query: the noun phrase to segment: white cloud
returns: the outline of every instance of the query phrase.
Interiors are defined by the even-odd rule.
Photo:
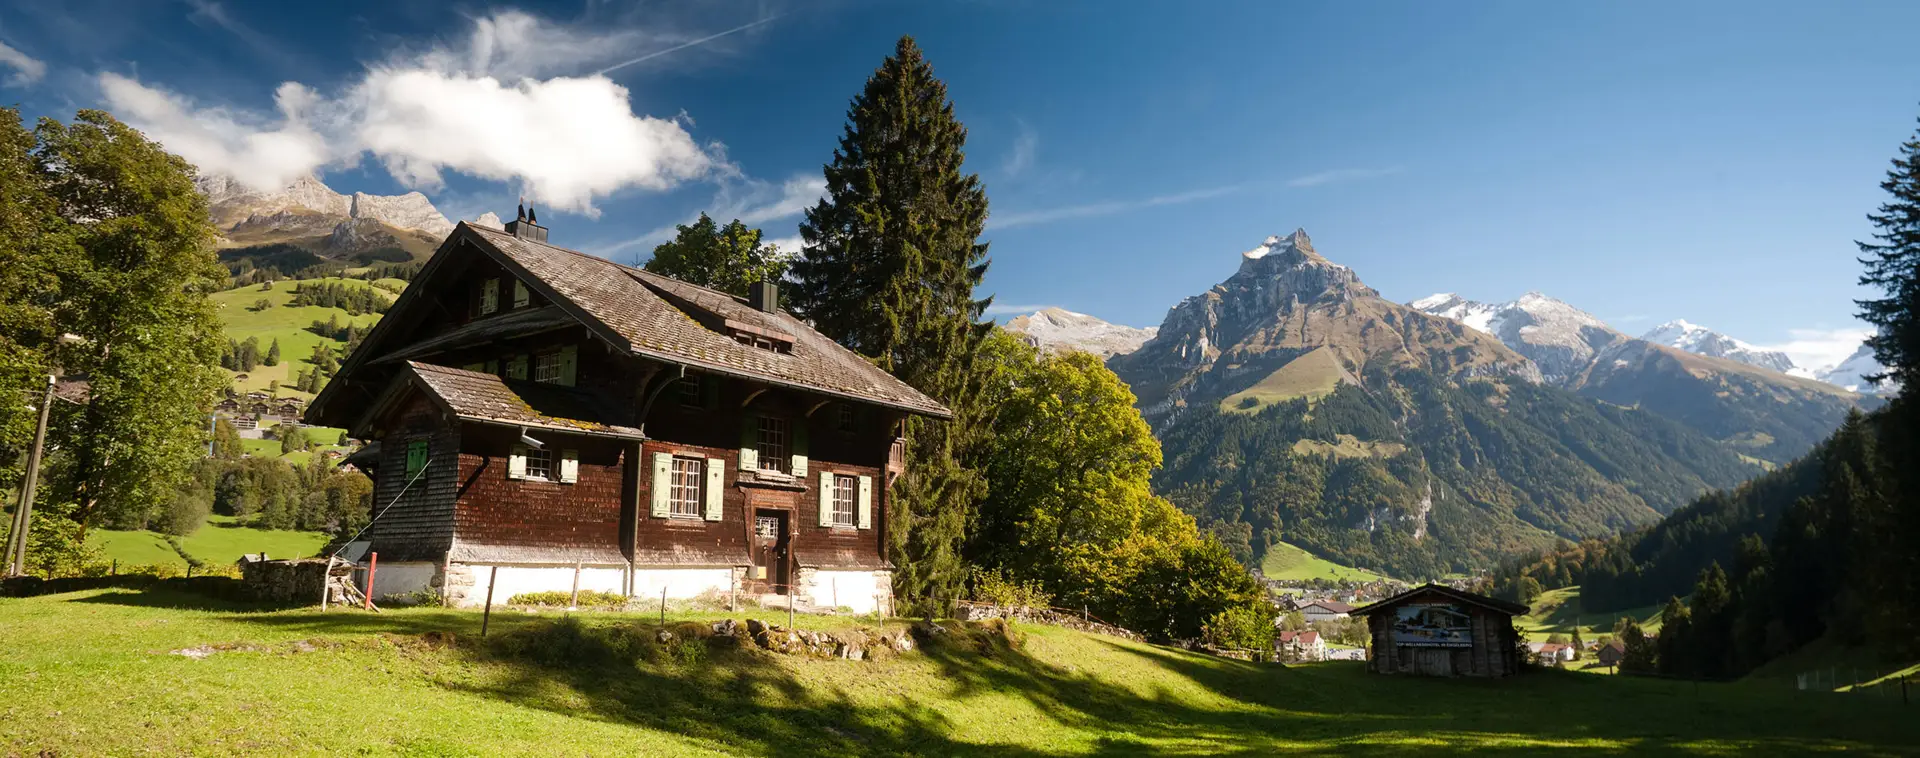
[[[225,174],[255,189],[278,188],[337,159],[327,141],[307,123],[317,98],[311,90],[292,82],[283,84],[274,95],[279,117],[272,119],[219,107],[197,107],[185,98],[113,73],[104,73],[98,78],[103,94],[119,118],[135,125],[206,173]]]
[[[1050,308],[1060,307],[1052,304],[1001,304],[997,302],[989,305],[985,310],[984,315],[991,316],[1024,315]]]
[[[1399,173],[1400,168],[1369,169],[1362,168],[1360,169],[1337,169],[1298,177],[1288,181],[1286,186],[1296,188],[1308,188],[1337,182],[1352,181],[1387,176]]]
[[[1037,133],[1022,121],[1019,125],[1019,132],[1008,156],[1002,167],[1002,174],[1007,178],[1017,178],[1032,168],[1036,159],[1039,139]]]
[[[660,190],[731,169],[718,147],[698,145],[680,121],[636,114],[627,89],[602,75],[564,76],[659,38],[636,30],[603,30],[554,24],[515,10],[479,18],[462,44],[400,54],[388,62],[369,65],[363,76],[329,97],[290,81],[276,92],[277,115],[267,116],[219,106],[201,106],[173,92],[109,72],[98,77],[106,101],[120,116],[207,172],[227,174],[256,189],[274,189],[301,175],[355,163],[369,154],[406,186],[430,190],[440,188],[445,171],[512,183],[535,205],[596,216],[595,200],[629,188]]]
[[[1062,220],[1103,216],[1152,207],[1184,203],[1224,196],[1243,189],[1244,185],[1227,186],[1153,197],[1137,200],[1113,201],[1059,207],[1047,209],[990,215],[988,229],[1001,229],[1032,225]]]
[[[1757,346],[1763,349],[1786,353],[1797,367],[1818,371],[1832,368],[1852,355],[1868,337],[1874,333],[1870,327],[1850,327],[1837,329],[1789,329],[1789,340],[1781,343]]]
[[[15,72],[6,78],[5,85],[26,87],[44,78],[47,72],[46,64],[0,41],[0,66],[12,68]]]

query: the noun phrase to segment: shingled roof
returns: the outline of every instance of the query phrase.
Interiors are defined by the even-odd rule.
[[[567,249],[517,237],[504,231],[462,223],[448,241],[462,237],[502,259],[505,265],[527,275],[533,285],[548,289],[553,300],[610,341],[637,354],[701,369],[880,404],[928,416],[951,418],[950,410],[787,313],[758,311],[740,298]],[[695,319],[704,315],[722,324],[793,337],[792,352],[776,352],[743,344]]]
[[[496,375],[408,361],[406,370],[395,382],[409,382],[427,392],[457,417],[465,420],[513,425],[574,433],[637,439],[644,438],[639,429],[617,424],[606,418],[603,410],[613,406],[587,392],[557,385],[530,381],[504,380]]]

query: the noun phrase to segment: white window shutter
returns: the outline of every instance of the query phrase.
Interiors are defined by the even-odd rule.
[[[559,383],[564,386],[575,386],[577,374],[577,361],[578,355],[577,346],[573,345],[562,346],[559,353],[560,375]]]
[[[858,477],[857,494],[857,524],[859,529],[872,529],[872,477],[863,475]]]
[[[559,474],[559,481],[563,483],[574,483],[578,481],[578,450],[567,449],[561,451]]]
[[[807,456],[799,454],[792,454],[790,458],[791,474],[797,478],[805,478],[808,474],[808,460]]]
[[[514,288],[513,307],[517,309],[525,307],[530,304],[530,294],[529,290],[524,282],[516,279],[514,283]]]
[[[651,516],[658,518],[668,517],[670,513],[670,491],[672,471],[672,455],[668,453],[654,453],[652,459],[651,502]]]
[[[757,449],[750,447],[743,447],[740,449],[739,466],[742,471],[755,470],[759,469],[757,454]]]
[[[480,310],[483,315],[495,313],[498,308],[498,279],[488,279],[483,282],[481,292],[481,305]]]
[[[723,516],[724,479],[725,465],[724,458],[708,458],[706,462],[705,477],[705,519],[709,521],[721,521]]]
[[[835,476],[832,472],[822,471],[819,478],[818,497],[819,512],[818,517],[818,525],[822,527],[831,527],[833,523],[833,508],[835,489]]]
[[[527,447],[519,443],[512,446],[508,460],[507,475],[509,479],[521,479],[525,478]]]

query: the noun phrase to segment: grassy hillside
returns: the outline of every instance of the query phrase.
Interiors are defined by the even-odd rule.
[[[1325,579],[1339,581],[1374,581],[1388,578],[1371,572],[1342,565],[1317,557],[1305,549],[1283,542],[1271,546],[1263,557],[1260,566],[1263,575],[1273,580],[1296,580]]]
[[[1496,682],[1370,676],[1359,663],[1261,666],[1045,627],[1021,626],[1018,645],[944,644],[869,661],[808,660],[743,650],[638,661],[592,644],[596,634],[530,635],[551,617],[495,613],[489,641],[478,639],[479,612],[398,608],[376,615],[353,611],[258,611],[172,590],[103,589],[24,599],[0,599],[0,635],[11,651],[0,659],[0,750],[18,754],[379,755],[861,755],[1416,754],[1610,752],[1641,754],[1799,754],[1844,749],[1867,755],[1899,755],[1920,741],[1920,723],[1896,701],[1801,694],[1779,687],[1679,683],[1551,672]],[[588,626],[619,624],[653,637],[644,616],[589,616]],[[569,649],[525,644],[569,639],[580,642]],[[812,618],[809,625],[853,622]]]
[[[1321,347],[1309,351],[1287,363],[1247,389],[1229,395],[1220,402],[1220,409],[1237,413],[1256,413],[1269,406],[1297,398],[1317,400],[1333,392],[1343,381],[1354,383],[1353,378],[1342,366],[1337,355],[1329,348]]]
[[[365,327],[378,321],[379,314],[351,316],[343,309],[312,306],[289,307],[296,280],[274,282],[270,290],[262,290],[259,285],[244,286],[217,293],[211,297],[219,308],[226,335],[241,342],[249,337],[258,337],[263,353],[277,338],[281,348],[282,362],[277,366],[259,366],[234,385],[242,391],[264,390],[275,380],[285,385],[279,395],[311,398],[308,394],[291,390],[296,371],[313,369],[308,360],[315,346],[324,343],[331,345],[338,355],[344,348],[345,342],[329,339],[306,329],[314,322],[336,318],[343,326],[350,323]],[[331,278],[306,281],[336,283],[355,288],[373,287],[374,283],[356,279]],[[273,305],[263,310],[254,310],[255,303],[264,299]],[[390,299],[393,292],[381,288]]]
[[[1660,606],[1632,608],[1614,612],[1585,614],[1578,612],[1580,588],[1575,586],[1543,592],[1532,604],[1530,614],[1515,619],[1515,625],[1529,641],[1544,641],[1554,633],[1570,635],[1577,626],[1586,641],[1592,641],[1602,634],[1610,634],[1616,621],[1623,617],[1631,617],[1640,622],[1644,631],[1657,634],[1660,624]]]
[[[181,539],[182,546],[189,554],[206,563],[227,564],[236,561],[243,555],[265,552],[272,558],[310,557],[329,539],[325,533],[259,529],[241,525],[231,516],[213,515],[207,523],[190,535]],[[97,540],[106,558],[119,561],[122,566],[155,564],[185,566],[185,561],[166,541],[163,535],[149,531],[94,530],[89,539]]]

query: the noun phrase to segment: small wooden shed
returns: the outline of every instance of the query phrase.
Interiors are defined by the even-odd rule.
[[[1522,665],[1521,638],[1513,626],[1512,617],[1527,613],[1527,606],[1430,583],[1354,610],[1351,615],[1367,617],[1371,642],[1368,669],[1375,673],[1457,676],[1499,677],[1516,674]]]

